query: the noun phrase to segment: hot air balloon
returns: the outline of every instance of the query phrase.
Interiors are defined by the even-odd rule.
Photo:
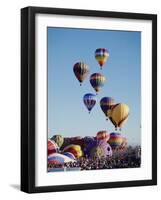
[[[82,157],[83,155],[83,153],[80,145],[76,145],[73,144],[69,145],[63,149],[63,152],[69,152],[73,154],[76,158]]]
[[[114,148],[119,147],[122,143],[123,139],[120,133],[112,132],[114,133],[110,133],[110,140],[109,138],[108,142],[112,148]]]
[[[48,165],[54,165],[66,163],[71,162],[75,162],[75,160],[70,158],[67,156],[57,153],[54,153],[48,156]]]
[[[50,139],[53,141],[55,141],[58,146],[61,147],[64,141],[64,140],[63,136],[59,135],[55,135]]]
[[[70,152],[65,152],[62,154],[72,159],[76,159],[74,155]]]
[[[83,99],[84,103],[87,108],[89,112],[90,114],[90,112],[95,105],[96,103],[96,95],[89,93],[88,93],[84,95]]]
[[[118,126],[121,130],[121,128],[126,121],[127,121],[129,114],[129,108],[126,104],[120,103],[118,104],[112,108],[112,109],[110,118],[117,129]]]
[[[115,104],[115,102],[113,98],[109,97],[103,97],[100,101],[100,106],[102,110],[107,118],[107,120],[109,116],[109,112]]]
[[[106,130],[102,130],[104,131],[99,131],[96,136],[97,140],[103,140],[107,142],[109,140],[110,136]]]
[[[109,53],[107,49],[103,48],[99,48],[97,49],[96,49],[95,53],[95,57],[99,64],[101,69],[103,68],[101,67],[105,64],[109,57]]]
[[[89,66],[86,64],[82,62],[78,62],[74,65],[73,70],[76,77],[80,83],[81,86],[82,83],[87,77],[89,73]]]
[[[112,149],[110,145],[105,141],[101,140],[95,140],[94,142],[89,144],[86,149],[86,155],[91,158],[99,158],[103,157],[112,156]]]
[[[91,75],[90,78],[90,82],[93,88],[95,89],[96,93],[98,93],[101,89],[103,86],[106,79],[105,76],[99,73],[95,73]]]
[[[59,149],[57,144],[53,141],[48,139],[48,155],[49,155],[58,151],[58,149]]]

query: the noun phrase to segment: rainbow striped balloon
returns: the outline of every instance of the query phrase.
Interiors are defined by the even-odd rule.
[[[51,153],[56,153],[57,152],[59,148],[57,144],[53,141],[49,139],[48,140],[48,155],[53,154]]]
[[[112,148],[115,148],[121,145],[123,140],[123,139],[120,133],[112,132],[114,133],[110,133],[110,140],[109,138],[108,142]]]

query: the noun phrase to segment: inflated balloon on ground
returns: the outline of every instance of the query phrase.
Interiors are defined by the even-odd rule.
[[[62,154],[72,159],[76,159],[74,155],[75,154],[73,154],[70,152],[65,152]]]
[[[103,131],[99,131],[96,136],[97,140],[105,140],[107,142],[109,140],[110,136],[110,134],[107,134],[109,133],[105,130],[101,130]]]
[[[122,143],[123,139],[120,133],[112,132],[114,133],[110,133],[110,140],[109,138],[108,142],[112,148],[114,148],[119,147]]]
[[[103,157],[112,156],[112,149],[110,145],[105,141],[101,140],[95,140],[94,142],[89,144],[86,149],[86,154],[90,159],[90,157],[93,158],[99,158]]]
[[[63,155],[59,153],[54,153],[48,156],[48,163],[49,165],[56,164],[61,164],[71,162],[75,162],[74,159],[72,159],[65,155]]]
[[[59,148],[57,144],[53,141],[49,139],[48,140],[48,155],[49,155],[58,151]]]
[[[61,147],[64,141],[64,139],[62,135],[54,135],[51,139],[51,140],[56,142],[59,147]]]
[[[63,152],[69,152],[73,154],[76,158],[79,158],[83,156],[83,153],[80,145],[76,145],[73,144],[69,145],[63,149]]]

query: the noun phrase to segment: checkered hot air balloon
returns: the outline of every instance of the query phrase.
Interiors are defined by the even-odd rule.
[[[109,51],[107,49],[103,48],[99,48],[97,49],[96,49],[95,53],[95,57],[100,66],[101,70],[103,68],[101,67],[105,64],[109,57]]]
[[[88,93],[84,95],[83,100],[85,105],[89,112],[89,114],[94,106],[95,106],[96,102],[96,95],[89,93]]]
[[[99,92],[104,85],[106,79],[105,76],[99,73],[95,73],[91,75],[90,78],[90,82],[92,86],[96,92],[96,94]]]
[[[81,86],[82,83],[87,77],[89,73],[89,66],[83,62],[78,62],[74,65],[73,70],[76,77],[80,83]]]

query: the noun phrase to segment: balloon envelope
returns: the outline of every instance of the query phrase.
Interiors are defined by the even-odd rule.
[[[120,129],[127,120],[129,115],[129,109],[128,105],[127,105],[123,103],[120,103],[118,104],[112,108],[111,116],[112,120],[114,123],[116,127],[120,127]]]
[[[50,139],[53,141],[55,141],[58,146],[61,147],[64,141],[64,140],[63,136],[59,135],[55,135]]]
[[[89,112],[90,112],[95,105],[96,103],[96,95],[94,94],[88,93],[84,95],[83,100],[85,105]]]
[[[80,145],[70,144],[72,145],[69,145],[63,149],[63,152],[69,152],[73,154],[76,158],[78,158],[84,155],[83,154],[83,153]]]
[[[115,104],[115,102],[113,98],[109,97],[103,97],[100,101],[100,106],[106,117],[109,117],[109,114],[108,112],[111,108],[112,110],[112,108]]]
[[[87,146],[86,153],[89,156],[87,157],[95,158],[99,158],[103,157],[112,156],[112,149],[110,145],[105,141],[100,140],[96,140],[92,143],[91,143]]]
[[[67,156],[57,153],[54,153],[48,156],[48,164],[61,164],[69,162],[75,162],[74,159],[72,159]]]
[[[62,154],[74,160],[75,159],[76,159],[74,155],[70,152],[65,152]]]
[[[92,86],[95,90],[97,92],[99,92],[103,86],[106,79],[105,76],[99,73],[95,73],[91,75],[90,78],[90,82]]]
[[[101,69],[104,64],[105,64],[109,57],[109,51],[107,49],[103,48],[100,48],[96,49],[95,53],[95,57],[101,67]]]
[[[48,139],[48,155],[49,155],[58,151],[58,145],[53,141]]]
[[[96,136],[97,140],[105,140],[107,142],[109,140],[110,136],[110,134],[107,134],[109,133],[105,130],[101,130],[103,131],[99,131]]]
[[[112,148],[113,148],[117,147],[121,145],[123,140],[121,134],[120,133],[112,132],[114,133],[110,133],[110,140],[109,138],[108,142]]]
[[[73,70],[75,75],[79,82],[82,83],[87,77],[89,73],[89,66],[86,64],[82,62],[78,62],[74,65]]]

